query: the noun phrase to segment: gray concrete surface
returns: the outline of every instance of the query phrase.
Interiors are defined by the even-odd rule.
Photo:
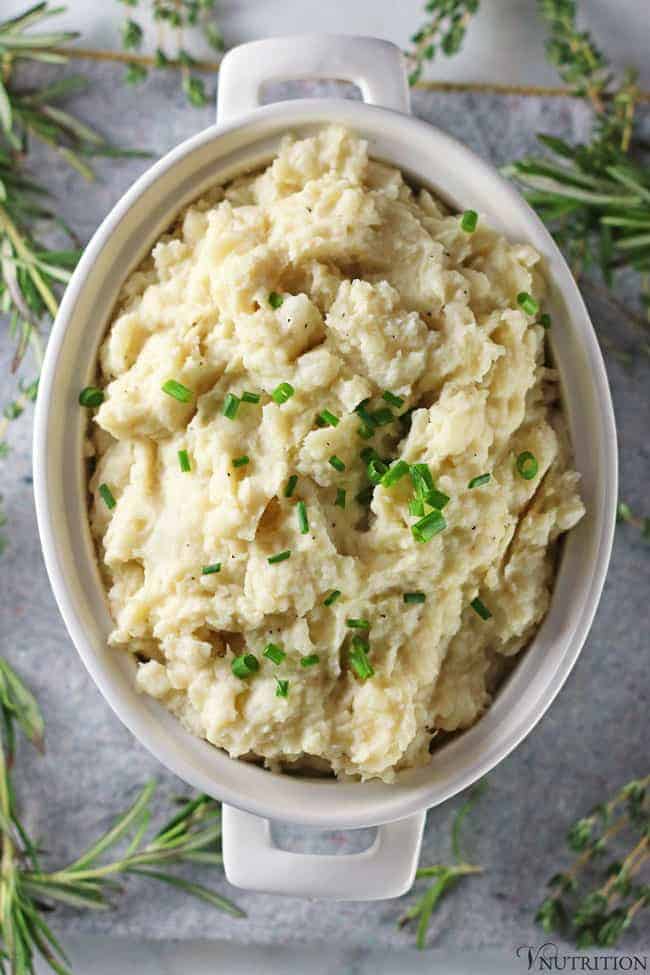
[[[580,661],[556,703],[529,739],[490,776],[490,786],[467,830],[467,856],[486,867],[482,878],[468,880],[443,902],[430,927],[430,943],[439,949],[496,950],[512,953],[514,946],[544,941],[532,918],[547,879],[564,861],[561,839],[568,823],[618,785],[647,771],[649,673],[648,658],[650,547],[627,525],[618,530],[611,568],[596,621]],[[7,518],[7,549],[0,559],[0,649],[24,675],[41,701],[47,720],[47,752],[43,758],[21,745],[17,773],[19,796],[30,830],[43,839],[52,865],[70,857],[132,799],[139,785],[152,776],[159,780],[161,802],[183,791],[183,784],[162,769],[120,725],[91,683],[66,634],[49,589],[39,547],[30,484],[30,409],[9,430],[10,455],[0,461],[0,486]],[[235,921],[174,891],[133,880],[113,911],[91,915],[61,910],[54,927],[63,935],[99,933],[142,938],[216,938],[248,944],[331,944],[348,949],[412,947],[414,933],[395,924],[408,899],[369,905],[318,903],[235,892],[217,872],[210,880],[248,911],[248,921]],[[587,131],[588,113],[575,101],[415,93],[414,110],[420,116],[449,131],[498,165],[531,149],[538,129],[575,138]],[[148,148],[157,156],[211,121],[213,109],[189,110],[172,77],[154,78],[136,91],[122,87],[120,67],[83,64],[93,88],[75,106],[118,144]],[[604,342],[635,354],[626,368],[611,351],[606,354],[619,425],[622,493],[632,507],[650,514],[648,424],[649,361],[638,353],[637,335],[609,304],[587,293],[596,327]],[[84,240],[148,162],[141,160],[98,162],[99,181],[89,187],[62,162],[36,147],[34,168],[51,189],[60,211]],[[433,863],[449,854],[448,833],[457,800],[429,814],[422,863]],[[6,377],[11,348],[4,329],[0,335],[1,406],[12,396]],[[650,950],[650,941],[641,921],[625,937],[627,950]],[[343,851],[353,840],[340,834],[333,841]],[[314,838],[302,833],[292,839],[309,848]],[[650,135],[650,113],[646,108],[643,124]],[[283,88],[276,95],[296,94]]]

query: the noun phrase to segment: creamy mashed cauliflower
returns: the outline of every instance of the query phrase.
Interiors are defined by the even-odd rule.
[[[91,519],[114,621],[111,642],[137,656],[137,686],[165,704],[191,731],[236,756],[261,757],[272,768],[307,762],[343,776],[392,780],[398,769],[429,763],[432,735],[470,726],[486,708],[505,664],[527,644],[547,610],[554,573],[554,541],[583,515],[558,402],[557,374],[545,364],[540,257],[529,245],[510,243],[479,220],[473,232],[425,190],[413,192],[397,169],[368,159],[366,142],[334,126],[298,142],[288,137],[266,171],[238,179],[189,207],[125,285],[101,352],[98,381],[105,391],[92,431]]]

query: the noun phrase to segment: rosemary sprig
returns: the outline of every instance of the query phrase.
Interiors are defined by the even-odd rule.
[[[178,811],[162,828],[147,839],[151,815],[150,807],[156,784],[149,781],[131,805],[108,830],[65,867],[53,871],[45,870],[41,862],[41,853],[19,818],[11,776],[17,727],[36,747],[42,747],[44,724],[37,702],[7,662],[0,658],[0,828],[1,850],[0,879],[0,970],[6,971],[5,961],[12,975],[34,975],[36,956],[40,954],[54,971],[62,975],[69,975],[69,964],[62,947],[45,918],[57,905],[93,910],[109,909],[113,895],[121,889],[116,879],[134,875],[169,884],[235,917],[245,916],[236,905],[212,889],[169,871],[170,867],[182,864],[220,865],[222,861],[219,845],[221,833],[219,804],[206,795],[183,800]]]
[[[650,883],[639,883],[638,876],[650,861],[650,775],[627,784],[609,800],[572,825],[567,834],[567,844],[576,856],[569,869],[553,876],[549,882],[550,892],[539,908],[536,919],[546,932],[560,931],[573,937],[578,947],[585,948],[595,945],[609,947],[615,945],[639,912],[650,906]],[[601,861],[615,839],[627,839],[626,854],[604,865]]]
[[[399,920],[399,925],[403,926],[411,921],[417,920],[416,946],[421,950],[426,947],[426,938],[431,916],[444,896],[457,884],[462,877],[482,873],[484,868],[465,862],[461,852],[461,829],[463,822],[486,787],[486,782],[483,780],[470,790],[468,798],[455,815],[451,830],[451,846],[454,863],[447,865],[438,864],[419,868],[416,873],[416,879],[433,878],[433,881],[423,894],[406,912]]]
[[[410,38],[412,47],[405,52],[410,66],[409,83],[414,86],[421,78],[426,63],[433,60],[439,52],[447,56],[452,56],[459,51],[464,40],[468,24],[479,8],[479,0],[429,0],[425,5],[426,20],[422,25]]]

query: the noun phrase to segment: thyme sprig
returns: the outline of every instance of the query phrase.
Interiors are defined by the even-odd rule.
[[[111,908],[114,896],[123,888],[116,880],[135,875],[171,885],[235,917],[245,916],[235,904],[214,890],[168,870],[180,864],[199,864],[211,867],[222,864],[220,849],[221,824],[219,804],[206,795],[181,800],[177,813],[159,830],[148,837],[155,783],[149,782],[126,811],[116,819],[112,826],[69,864],[53,871],[44,868],[40,849],[30,836],[19,816],[11,775],[17,729],[37,747],[43,748],[44,723],[36,700],[7,662],[0,658],[0,829],[1,851],[0,888],[0,970],[16,975],[34,975],[36,955],[41,955],[57,975],[69,975],[69,964],[64,950],[45,917],[60,904],[80,909],[101,910]]]
[[[629,782],[610,799],[573,824],[567,833],[567,844],[577,857],[566,871],[554,875],[549,882],[550,892],[539,908],[535,919],[547,933],[558,931],[571,936],[581,949],[593,946],[612,947],[640,912],[650,906],[650,883],[639,883],[639,874],[650,862],[650,776]],[[627,840],[626,853],[606,863],[604,858],[616,838],[620,846]]]
[[[416,880],[434,878],[428,888],[397,922],[401,927],[417,919],[416,946],[421,950],[426,947],[426,938],[431,917],[444,896],[465,876],[481,874],[484,868],[465,862],[461,850],[461,829],[464,821],[485,789],[487,784],[484,779],[470,790],[468,798],[458,810],[452,822],[451,835],[452,863],[448,865],[438,864],[419,868],[416,873]]]
[[[435,59],[438,53],[451,57],[459,51],[463,43],[469,22],[479,9],[479,0],[429,0],[425,5],[426,19],[422,25],[410,38],[412,47],[405,52],[410,66],[409,83],[414,86],[421,78],[426,63]]]

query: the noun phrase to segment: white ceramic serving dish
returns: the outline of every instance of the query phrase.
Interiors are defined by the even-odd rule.
[[[368,38],[307,35],[256,42],[233,50],[224,59],[220,74],[218,123],[173,149],[135,183],[104,221],[86,249],[64,297],[50,339],[40,385],[35,423],[34,474],[39,531],[51,584],[71,638],[102,694],[137,739],[183,780],[224,801],[223,840],[225,871],[231,882],[241,887],[289,894],[347,899],[376,899],[400,895],[413,883],[426,810],[448,799],[489,771],[533,729],[564,683],[586,638],[602,589],[611,549],[617,492],[616,433],[608,383],[594,331],[572,275],[545,227],[515,190],[495,170],[447,134],[409,115],[409,96],[402,56],[394,45]],[[458,209],[475,208],[511,239],[531,242],[544,256],[551,284],[552,348],[561,374],[562,388],[587,515],[566,541],[550,610],[534,640],[481,722],[437,751],[428,767],[400,774],[396,783],[342,783],[283,776],[237,760],[187,733],[169,712],[134,689],[134,660],[106,644],[111,625],[87,523],[82,445],[87,416],[77,403],[79,389],[93,378],[95,358],[120,286],[180,210],[209,187],[269,161],[285,133],[305,134],[334,121],[349,127],[368,140],[371,154],[400,168],[416,183],[427,186]],[[289,853],[275,847],[269,826],[272,819],[328,829],[379,826],[374,846],[362,853],[348,856],[316,856]],[[259,106],[260,88],[265,81],[298,78],[342,78],[357,83],[365,101],[335,99],[301,100]]]

